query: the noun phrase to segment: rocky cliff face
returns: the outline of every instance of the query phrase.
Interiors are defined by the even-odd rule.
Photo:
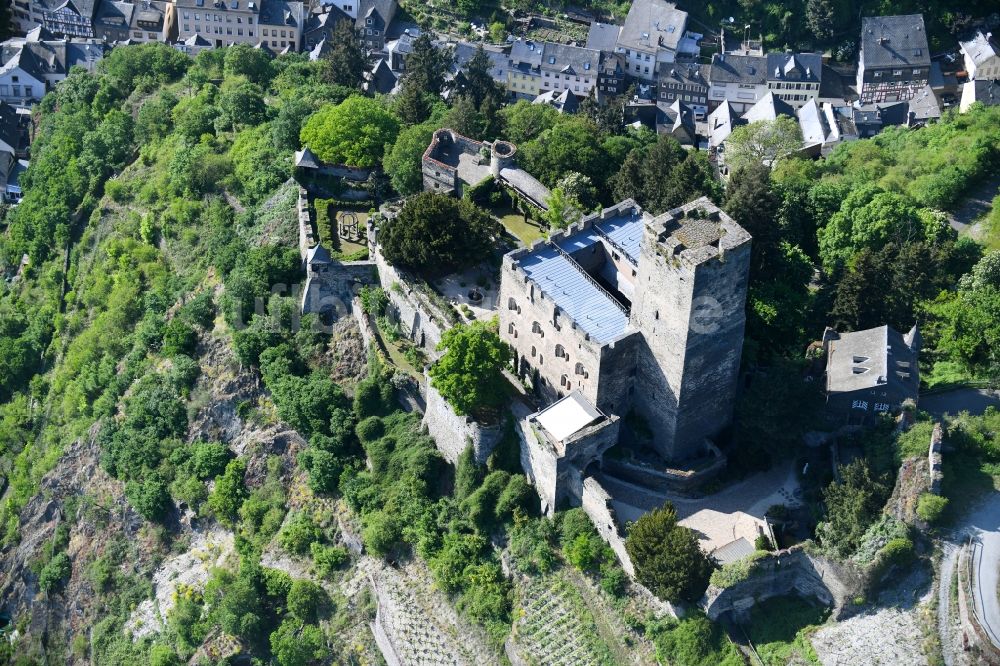
[[[93,637],[93,629],[110,613],[99,587],[111,584],[128,591],[117,598],[143,612],[133,614],[133,633],[141,636],[161,627],[177,582],[197,582],[208,574],[205,553],[210,552],[213,563],[232,550],[232,533],[211,521],[197,520],[186,506],[176,506],[165,527],[148,523],[126,502],[123,483],[109,476],[100,466],[99,422],[83,437],[69,444],[56,467],[41,480],[40,490],[21,511],[18,543],[0,550],[0,611],[10,616],[18,632],[18,643],[44,663],[87,664],[87,644]],[[295,456],[306,444],[299,434],[277,419],[266,392],[255,373],[240,368],[226,336],[209,335],[198,348],[201,374],[190,395],[188,440],[219,440],[247,462],[246,485],[251,489],[262,485],[268,472],[268,457],[279,456],[285,485],[290,485],[296,473]],[[332,341],[325,353],[333,358],[335,379],[348,384],[365,373],[366,354],[353,318],[346,318],[334,324]],[[55,540],[72,561],[72,571],[64,585],[47,592],[40,588],[39,572]]]

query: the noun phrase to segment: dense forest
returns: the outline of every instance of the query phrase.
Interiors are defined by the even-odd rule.
[[[799,371],[804,348],[829,324],[845,330],[889,323],[901,329],[922,322],[928,384],[1000,377],[1000,253],[952,230],[946,217],[974,186],[1000,167],[1000,107],[974,109],[917,131],[890,129],[874,139],[844,144],[824,161],[783,160],[772,169],[753,166],[737,170],[723,191],[703,153],[686,151],[670,138],[619,127],[609,112],[588,102],[580,115],[561,115],[545,105],[501,105],[502,91],[489,79],[485,57],[474,58],[447,105],[436,95],[446,84],[428,39],[419,45],[400,94],[390,99],[359,94],[361,60],[349,34],[321,61],[238,46],[202,52],[194,60],[163,44],[115,48],[92,75],[77,69],[34,110],[35,135],[23,201],[0,222],[0,378],[0,465],[7,488],[0,512],[0,538],[10,547],[21,540],[22,512],[65,452],[83,440],[97,443],[102,465],[144,524],[141,543],[116,538],[91,560],[72,560],[66,553],[75,520],[100,513],[101,498],[84,496],[62,510],[64,524],[32,563],[43,592],[55,594],[72,579],[87,578],[96,593],[93,633],[87,641],[21,645],[21,655],[59,664],[66,653],[100,663],[179,664],[219,632],[238,638],[252,655],[290,665],[352,650],[341,634],[344,603],[307,581],[260,563],[268,543],[306,559],[319,577],[334,576],[351,562],[331,518],[311,502],[340,500],[357,523],[367,553],[391,559],[418,556],[456,607],[499,650],[515,618],[515,592],[496,545],[507,544],[516,568],[535,576],[566,566],[587,573],[611,598],[622,594],[625,578],[614,556],[579,509],[565,512],[554,522],[538,519],[534,494],[521,471],[512,432],[484,467],[467,455],[453,469],[393,396],[399,377],[379,353],[369,352],[360,378],[338,374],[335,339],[298,317],[298,301],[270,287],[300,281],[291,154],[306,141],[322,159],[385,168],[369,187],[390,197],[420,190],[419,160],[433,130],[444,125],[479,138],[503,137],[518,144],[522,166],[563,197],[566,210],[590,210],[630,196],[655,214],[703,194],[714,198],[754,236],[745,366],[771,370],[742,397],[736,430],[753,462],[783,456],[809,426],[813,394],[786,379]],[[177,546],[171,518],[175,501],[233,531],[238,559],[233,567],[215,569],[206,587],[178,597],[165,630],[134,642],[124,628],[133,608],[149,595],[151,566],[127,567],[144,547],[161,559]],[[245,421],[288,425],[307,443],[291,458],[235,453],[222,443],[188,436],[206,398],[198,389],[210,352],[229,349],[231,374],[249,374],[264,387],[257,399],[239,406]],[[736,657],[717,629],[697,614],[678,624],[635,621],[661,654],[719,663]],[[461,202],[462,219],[484,221],[486,202]],[[400,262],[415,261],[401,241]],[[872,486],[860,470],[855,486]]]

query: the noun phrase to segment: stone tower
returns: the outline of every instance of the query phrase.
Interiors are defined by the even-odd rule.
[[[642,334],[643,342],[637,351],[634,389],[632,399],[633,408],[648,421],[656,451],[667,460],[677,462],[698,457],[705,450],[704,441],[717,435],[732,418],[743,339],[751,241],[750,235],[705,197],[660,215],[645,224],[630,324]]]

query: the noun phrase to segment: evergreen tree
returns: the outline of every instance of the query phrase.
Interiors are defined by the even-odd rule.
[[[629,525],[626,543],[626,549],[635,566],[637,579],[659,597],[672,602],[684,601],[693,602],[698,600],[705,591],[712,568],[711,562],[701,550],[695,532],[688,528],[678,525],[676,510],[668,501],[663,506],[644,515]]]
[[[350,21],[346,20],[341,20],[336,23],[331,36],[331,48],[324,56],[329,66],[328,73],[329,83],[360,89],[366,65],[366,59],[363,49]]]
[[[423,32],[413,43],[412,52],[406,57],[406,69],[403,79],[404,84],[411,84],[418,90],[431,95],[440,95],[444,87],[446,73],[450,68],[453,61],[453,55],[450,49],[436,47],[433,43],[428,32]]]
[[[762,164],[751,163],[741,167],[731,174],[724,207],[725,211],[753,237],[751,269],[751,281],[762,275],[771,257],[777,249],[781,239],[781,235],[777,220],[781,205],[781,201],[771,186],[770,169]]]

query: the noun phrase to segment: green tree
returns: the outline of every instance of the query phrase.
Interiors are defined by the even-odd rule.
[[[258,85],[248,82],[243,82],[235,85],[224,87],[219,96],[218,103],[222,117],[228,126],[236,129],[240,127],[256,126],[266,120],[267,110],[264,100],[263,92]]]
[[[801,130],[796,119],[786,116],[780,116],[775,119],[758,121],[738,127],[731,133],[725,143],[725,164],[732,171],[749,164],[765,164],[771,166],[801,149],[803,140]]]
[[[244,460],[238,458],[229,461],[223,474],[216,479],[215,486],[207,502],[220,521],[226,524],[234,524],[239,516],[239,508],[247,497],[248,493],[244,483],[244,478],[246,471],[246,464]]]
[[[300,622],[290,618],[283,621],[281,625],[270,635],[270,644],[272,653],[280,666],[307,666],[318,663],[327,656],[329,652],[323,632],[319,627],[309,624],[302,626]]]
[[[193,328],[179,317],[174,317],[167,325],[164,330],[162,346],[162,351],[165,356],[172,356],[180,354],[189,354],[194,351],[197,341],[197,335]]]
[[[329,598],[323,588],[309,580],[301,579],[294,579],[287,594],[286,605],[289,612],[304,623],[314,623],[318,621],[319,614],[329,602]]]
[[[48,592],[55,590],[63,586],[72,573],[72,562],[68,555],[64,552],[60,552],[51,558],[42,569],[38,577],[39,586],[43,591]]]
[[[362,81],[366,65],[366,58],[359,39],[353,28],[353,22],[349,20],[341,20],[336,22],[330,38],[330,49],[324,54],[323,58],[328,67],[327,72],[327,79],[329,83],[355,89],[359,88]]]
[[[633,149],[626,158],[620,169],[610,181],[615,199],[633,198],[650,213],[658,214],[703,195],[717,198],[717,186],[712,176],[711,169],[703,153],[685,151],[675,139],[667,135],[661,135],[655,143]]]
[[[833,0],[806,0],[805,7],[806,23],[810,30],[817,39],[825,41],[833,37],[837,24],[837,3]]]
[[[456,463],[454,491],[454,497],[459,500],[463,500],[474,492],[479,486],[484,478],[485,468],[476,462],[474,450],[471,444],[466,446]]]
[[[629,526],[625,547],[635,566],[637,579],[658,596],[672,602],[684,601],[693,602],[699,599],[707,587],[713,565],[699,546],[697,537],[692,530],[678,525],[676,511],[669,502],[662,507],[645,514]]]
[[[557,187],[552,190],[546,202],[547,209],[543,215],[546,224],[553,229],[562,229],[580,220],[584,212],[578,202],[564,192],[562,188]]]
[[[498,322],[494,318],[491,322],[477,321],[471,324],[455,326],[444,333],[438,348],[445,352],[430,370],[432,384],[455,409],[460,414],[474,414],[484,410],[495,409],[507,400],[506,381],[502,373],[510,358],[509,346],[498,337]]]
[[[498,234],[498,225],[493,219],[469,201],[427,192],[408,199],[397,216],[384,222],[379,229],[379,242],[386,260],[392,264],[412,269],[428,276],[444,274],[476,264],[490,256],[494,241]]]
[[[263,85],[268,83],[273,76],[272,63],[272,57],[266,49],[258,49],[246,44],[235,44],[225,49],[224,62],[224,74],[227,79],[241,75],[253,83]]]
[[[453,55],[450,48],[439,48],[433,43],[430,32],[424,31],[413,42],[411,51],[406,58],[406,66],[403,82],[404,86],[411,85],[417,89],[434,96],[440,95],[444,87],[446,74],[449,70],[453,62]]]
[[[840,467],[841,482],[834,481],[822,492],[826,508],[826,519],[816,530],[824,547],[843,557],[851,555],[857,548],[867,528],[878,518],[891,490],[886,478],[873,475],[866,460],[858,459],[848,465]]]
[[[601,145],[598,131],[589,121],[576,117],[569,117],[543,132],[534,139],[519,147],[519,153],[523,155],[524,168],[544,183],[553,187],[563,175],[570,171],[575,171],[587,176],[600,187],[607,181],[608,158]]]
[[[420,124],[403,129],[383,159],[383,168],[395,190],[402,195],[410,195],[421,191],[423,187],[422,173],[421,168],[423,155],[431,141],[434,129],[430,124]]]
[[[760,163],[750,163],[735,169],[731,173],[726,193],[724,210],[739,224],[750,233],[753,239],[752,249],[751,276],[752,281],[764,274],[770,262],[770,257],[778,248],[782,235],[778,223],[781,201],[771,186],[770,167]]]
[[[377,100],[353,95],[340,104],[325,106],[308,118],[301,131],[301,143],[307,146],[322,160],[329,163],[345,163],[353,166],[370,167],[380,162],[385,151],[385,147],[395,141],[399,128],[398,120]]]
[[[131,505],[147,520],[153,522],[161,520],[167,513],[171,506],[170,496],[165,483],[156,477],[140,481],[129,481],[125,488],[125,495]]]
[[[519,100],[515,104],[504,107],[500,112],[504,125],[504,136],[510,141],[519,145],[536,138],[543,132],[553,127],[559,118],[559,112],[553,107],[546,104],[533,104],[526,100]]]

